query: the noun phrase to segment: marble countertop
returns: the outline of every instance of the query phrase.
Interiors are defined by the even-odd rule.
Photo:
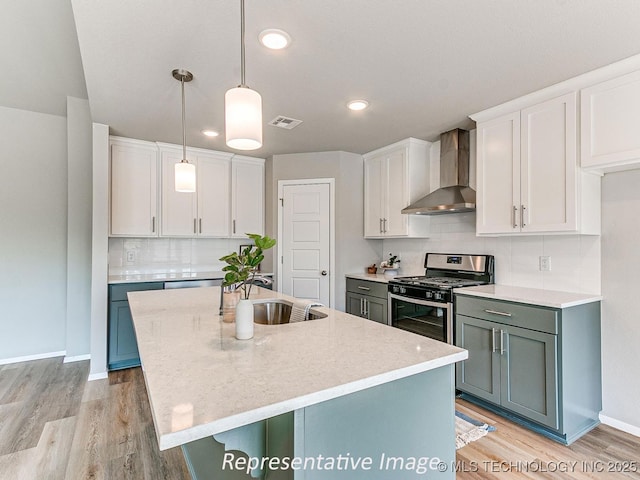
[[[345,275],[348,278],[363,280],[372,281],[382,283],[388,283],[392,276],[381,274],[356,273],[350,273]]]
[[[148,273],[142,272],[113,275],[109,275],[108,280],[108,284],[138,283],[153,282],[198,280],[211,279],[223,279],[226,272],[218,271],[197,271],[193,272],[189,271],[176,271],[174,272]],[[263,272],[258,274],[264,276],[272,276],[272,273]]]
[[[315,308],[329,316],[322,319],[283,325],[255,325],[254,339],[241,341],[234,338],[235,324],[223,322],[219,314],[219,286],[206,288],[131,292],[129,298],[143,370],[159,445],[162,450],[274,416],[466,359],[469,352],[460,348],[328,308]],[[293,302],[292,297],[257,287],[253,299],[279,298]]]
[[[568,292],[529,288],[495,284],[497,285],[486,285],[471,287],[459,288],[452,290],[456,294],[461,294],[485,298],[515,302],[560,309],[603,300],[601,295]]]

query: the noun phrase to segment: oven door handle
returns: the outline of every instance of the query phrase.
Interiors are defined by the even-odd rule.
[[[389,293],[389,299],[395,299],[409,303],[412,303],[427,306],[444,308],[448,308],[453,304],[445,302],[435,302],[407,297],[395,294]]]

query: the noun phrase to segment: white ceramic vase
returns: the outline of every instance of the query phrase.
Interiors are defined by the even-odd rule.
[[[252,301],[248,299],[240,299],[236,307],[235,330],[236,331],[235,335],[238,340],[245,340],[253,338],[254,332],[254,310]]]

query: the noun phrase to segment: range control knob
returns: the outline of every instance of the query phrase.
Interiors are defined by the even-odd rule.
[[[401,294],[406,294],[406,288],[404,287],[400,287],[399,289]]]
[[[425,294],[425,298],[429,299],[433,297],[433,292],[429,291],[426,291]]]
[[[440,292],[435,292],[434,295],[434,299],[437,300],[442,300],[443,298],[443,294]]]

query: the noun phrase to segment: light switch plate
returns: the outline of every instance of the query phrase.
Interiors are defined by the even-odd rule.
[[[550,261],[550,256],[540,256],[539,259],[539,270],[542,271],[549,271],[551,270]]]
[[[136,253],[136,251],[134,250],[127,250],[126,253],[126,259],[127,263],[135,263]]]

